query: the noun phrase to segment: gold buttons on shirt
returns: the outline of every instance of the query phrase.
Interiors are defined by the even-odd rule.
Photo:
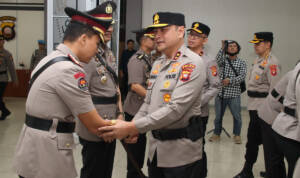
[[[70,143],[66,143],[66,147],[70,147]]]

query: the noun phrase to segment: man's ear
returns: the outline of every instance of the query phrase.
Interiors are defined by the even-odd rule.
[[[78,39],[78,41],[82,47],[83,46],[86,44],[86,41],[88,37],[86,34],[82,34]]]
[[[179,26],[177,30],[178,32],[179,38],[184,38],[185,31],[185,27],[183,26]]]

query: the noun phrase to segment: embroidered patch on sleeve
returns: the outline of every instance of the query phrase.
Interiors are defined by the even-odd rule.
[[[270,72],[272,76],[276,76],[277,74],[277,65],[271,65],[270,68]]]
[[[190,80],[190,77],[195,67],[195,65],[193,64],[186,64],[182,66],[182,72],[180,78],[181,81],[185,82]]]
[[[78,81],[78,88],[84,91],[88,90],[88,83],[84,78],[80,78]]]
[[[215,76],[217,76],[217,67],[215,66],[211,66],[213,67],[210,67],[212,75]]]

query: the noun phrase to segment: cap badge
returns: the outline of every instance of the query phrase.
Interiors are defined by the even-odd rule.
[[[199,26],[199,24],[197,22],[195,25],[194,23],[194,28],[196,28],[196,30]]]
[[[105,12],[106,11],[107,14],[111,14],[113,11],[113,9],[110,3],[106,6]]]
[[[157,13],[154,17],[154,24],[159,24],[159,15]]]

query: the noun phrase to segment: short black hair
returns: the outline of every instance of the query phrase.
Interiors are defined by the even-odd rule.
[[[83,34],[85,34],[89,37],[93,36],[94,35],[99,35],[99,33],[90,26],[80,22],[76,21],[71,21],[68,25],[64,34],[63,41],[66,41],[73,42]]]
[[[127,44],[131,42],[134,43],[134,40],[130,39],[128,41],[127,39]]]

